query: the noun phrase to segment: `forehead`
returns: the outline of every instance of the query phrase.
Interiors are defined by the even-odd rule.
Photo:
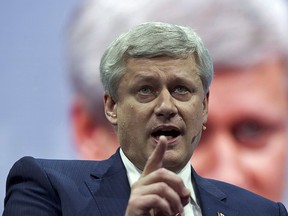
[[[215,116],[221,117],[221,119],[229,119],[240,118],[244,116],[263,119],[267,118],[276,119],[280,119],[287,118],[288,112],[287,113],[288,103],[287,96],[288,96],[284,81],[285,75],[284,66],[276,62],[271,61],[263,63],[263,64],[244,69],[221,69],[217,69],[215,78],[211,86],[210,100],[209,116],[211,120]]]
[[[132,58],[128,59],[126,66],[126,72],[124,76],[129,77],[135,79],[140,79],[144,78],[151,79],[159,79],[161,76],[172,75],[174,79],[181,78],[186,78],[198,80],[199,76],[197,72],[197,66],[195,60],[193,56],[190,56],[184,59],[182,58],[161,57],[153,58]]]

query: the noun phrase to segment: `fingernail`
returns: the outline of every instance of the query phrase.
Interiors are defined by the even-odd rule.
[[[184,210],[182,205],[181,204],[178,208],[178,213],[175,215],[181,215],[182,212],[183,214],[183,210]]]

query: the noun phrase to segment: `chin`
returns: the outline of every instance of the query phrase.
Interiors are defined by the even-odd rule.
[[[173,171],[180,171],[184,166],[188,163],[189,159],[187,160],[188,161],[184,160],[184,156],[180,156],[175,152],[168,152],[171,150],[168,150],[165,154],[163,163],[163,167]],[[178,170],[179,168],[180,170]]]

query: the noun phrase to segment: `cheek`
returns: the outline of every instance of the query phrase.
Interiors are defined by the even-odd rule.
[[[119,139],[123,140],[125,139],[126,144],[130,140],[132,140],[139,135],[139,131],[143,131],[141,127],[146,124],[139,124],[140,122],[144,122],[145,115],[144,114],[143,110],[140,106],[136,106],[131,103],[126,103],[123,105],[118,106],[117,110],[118,122],[118,131]],[[126,129],[129,128],[129,130]]]
[[[184,108],[183,109],[179,108],[180,112],[181,113],[183,114],[182,117],[186,123],[188,127],[192,127],[193,131],[198,131],[202,128],[202,124],[204,119],[203,116],[203,112],[202,105],[192,103]]]
[[[118,116],[118,127],[117,131],[118,141],[120,145],[124,152],[130,156],[135,154],[135,149],[136,149],[139,147],[137,146],[138,142],[136,141],[137,135],[137,131],[133,128],[137,128],[135,126],[135,121],[134,123],[133,118],[130,117],[125,114]],[[129,128],[129,130],[126,129]]]
[[[133,107],[128,104],[124,103],[121,104],[118,104],[117,109],[117,118],[118,126],[117,124],[118,131],[117,129],[118,136],[121,142],[124,138],[126,140],[124,141],[126,144],[127,134],[127,129],[125,128],[131,128],[131,126],[129,125],[133,124],[133,118],[134,114],[133,111]]]

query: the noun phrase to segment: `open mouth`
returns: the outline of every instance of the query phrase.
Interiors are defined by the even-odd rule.
[[[181,134],[179,129],[175,128],[163,128],[159,127],[155,129],[154,129],[151,135],[153,135],[151,136],[157,140],[159,140],[159,138],[162,134],[164,136],[169,140],[174,139],[179,136],[181,135],[179,134]]]

